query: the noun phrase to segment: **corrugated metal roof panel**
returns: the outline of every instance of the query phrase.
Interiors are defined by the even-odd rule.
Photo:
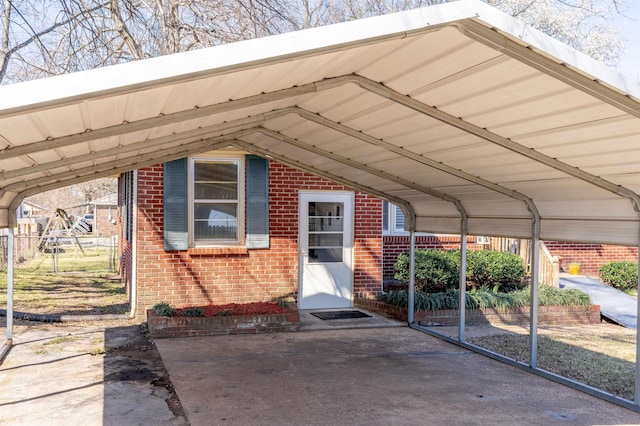
[[[543,238],[638,245],[640,219],[630,199],[640,200],[640,88],[594,62],[478,2],[468,1],[239,43],[0,88],[0,225],[8,226],[11,211],[22,197],[39,191],[233,144],[246,151],[267,155],[326,176],[336,175],[344,182],[388,198],[410,203],[419,231],[459,233],[461,212],[468,214],[470,234],[527,237],[531,234],[532,209],[541,212]]]

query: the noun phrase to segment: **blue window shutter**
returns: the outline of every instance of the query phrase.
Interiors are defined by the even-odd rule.
[[[163,199],[164,215],[164,249],[168,251],[177,250],[188,250],[188,162],[187,158],[181,158],[164,164],[163,182],[164,186],[164,195]]]
[[[254,155],[248,155],[245,160],[246,168],[246,244],[247,248],[269,248],[269,216],[268,211],[269,207],[268,194],[268,160]]]

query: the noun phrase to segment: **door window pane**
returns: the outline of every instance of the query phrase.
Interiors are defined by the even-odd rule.
[[[342,248],[318,249],[313,249],[309,248],[309,263],[321,263],[338,262],[342,262]]]
[[[343,258],[344,220],[344,203],[322,202],[309,202],[308,207],[308,225],[309,263],[342,262]]]

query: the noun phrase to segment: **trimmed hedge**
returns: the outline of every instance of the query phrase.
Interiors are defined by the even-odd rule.
[[[600,278],[603,282],[616,288],[622,291],[637,289],[638,285],[638,264],[633,262],[625,261],[623,262],[614,262],[608,263],[602,266],[599,272]]]
[[[499,291],[506,292],[522,289],[524,286],[524,280],[526,269],[524,262],[519,256],[506,252],[484,250],[486,251],[474,251],[468,252],[467,261],[467,276],[470,281],[480,285],[498,286]]]
[[[523,288],[526,269],[523,261],[519,256],[504,252],[488,251],[472,251],[467,253],[467,264],[466,273],[468,282],[480,285],[497,286],[499,291],[505,292],[517,290]],[[459,286],[460,262],[460,251],[428,250],[416,250],[415,273],[416,291],[431,293],[442,292],[455,289]],[[394,266],[396,279],[405,283],[409,281],[409,253],[402,253],[398,257]]]
[[[415,283],[416,291],[431,293],[445,291],[457,287],[459,282],[459,270],[460,257],[459,252],[438,250],[416,250],[415,255]],[[410,263],[410,258],[409,253],[400,253],[394,266],[395,270],[395,278],[402,282],[409,282],[410,277],[409,273]]]

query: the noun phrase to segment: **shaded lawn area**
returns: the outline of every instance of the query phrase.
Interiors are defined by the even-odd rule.
[[[543,335],[538,337],[538,367],[630,400],[634,400],[635,361],[636,339],[634,334],[605,334],[601,335],[572,333]],[[471,343],[520,361],[527,362],[529,355],[529,336],[520,334],[500,334],[491,336],[479,337],[468,339]]]
[[[108,252],[104,250],[85,250],[85,256],[80,256],[71,250],[60,254],[58,266],[59,274],[52,273],[53,265],[50,254],[43,254],[14,268],[14,311],[41,314],[87,315],[96,314],[123,314],[129,311],[128,298],[118,276],[108,271]],[[7,276],[6,271],[0,271],[0,306],[6,309],[7,291]]]

